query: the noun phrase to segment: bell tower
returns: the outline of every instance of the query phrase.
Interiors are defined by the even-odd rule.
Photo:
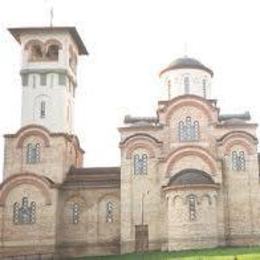
[[[77,85],[77,65],[79,55],[88,55],[87,50],[75,27],[38,27],[34,28],[9,28],[10,32],[21,46],[21,50],[22,59],[20,72],[22,89],[22,112],[21,125],[22,127],[33,124],[44,126],[52,133],[62,133],[73,134],[74,105],[74,101]]]

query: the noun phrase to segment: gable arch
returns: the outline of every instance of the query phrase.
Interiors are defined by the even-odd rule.
[[[225,143],[228,139],[236,137],[240,137],[257,144],[258,142],[257,138],[253,135],[252,134],[245,131],[231,131],[233,132],[229,132],[225,134],[217,140],[219,141],[217,142]]]
[[[256,149],[253,148],[251,143],[247,142],[246,140],[240,139],[236,139],[231,141],[227,143],[226,144],[224,150],[224,154],[226,155],[230,154],[231,150],[232,152],[232,147],[239,145],[240,146],[244,148],[247,154],[252,154],[256,153]]]
[[[29,137],[32,136],[37,136],[41,139],[43,140],[45,147],[49,147],[50,145],[49,138],[46,134],[41,131],[37,129],[31,129],[33,130],[29,130],[25,132],[18,138],[17,145],[16,147],[18,148],[22,148],[25,140]]]
[[[183,158],[189,156],[193,156],[198,157],[201,159],[208,165],[212,175],[216,174],[218,170],[217,171],[217,166],[216,159],[205,149],[201,147],[195,146],[186,146],[178,148],[174,151],[167,157],[166,162],[166,176],[170,177],[170,170],[173,168],[174,164]]]
[[[126,158],[128,159],[132,158],[132,156],[135,150],[139,149],[143,149],[147,151],[148,152],[149,158],[154,158],[155,156],[155,152],[154,148],[150,143],[146,142],[138,141],[140,142],[136,142],[129,147],[126,151]]]
[[[5,202],[7,197],[11,190],[20,185],[28,184],[29,185],[35,186],[41,193],[44,198],[46,206],[47,205],[51,205],[51,198],[49,190],[52,186],[52,185],[48,179],[44,178],[32,173],[26,173],[22,174],[17,174],[10,177],[5,180],[0,186],[0,206],[5,206]]]
[[[175,111],[181,109],[182,107],[186,107],[190,106],[194,107],[203,112],[206,116],[209,122],[213,122],[215,119],[213,113],[212,108],[210,108],[208,104],[205,104],[198,100],[194,99],[187,99],[189,100],[185,100],[174,103],[171,104],[170,107],[166,113],[166,117],[165,115],[166,120],[166,124],[169,125],[171,117],[174,112]]]
[[[219,144],[224,146],[224,154],[229,154],[233,146],[238,145],[239,145],[243,146],[248,154],[252,154],[256,153],[256,146],[258,142],[256,137],[249,133],[245,131],[232,131],[234,132],[230,132],[224,135],[219,139],[218,140]]]
[[[148,134],[144,133],[137,133],[139,134],[135,134],[128,137],[120,143],[120,147],[122,148],[125,147],[126,149],[126,158],[130,159],[132,155],[134,151],[134,150],[139,149],[139,148],[147,150],[148,153],[150,158],[156,157],[155,156],[156,152],[155,151],[156,147],[162,144],[159,140],[152,136]]]

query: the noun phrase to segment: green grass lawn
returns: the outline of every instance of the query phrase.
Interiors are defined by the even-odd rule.
[[[79,258],[77,259],[96,260],[169,260],[173,259],[192,260],[235,260],[233,259],[242,260],[260,260],[260,247],[252,247],[250,248],[224,248],[210,249],[189,251],[173,252],[153,252],[145,253],[144,255],[135,253],[118,256],[109,256],[87,257]]]

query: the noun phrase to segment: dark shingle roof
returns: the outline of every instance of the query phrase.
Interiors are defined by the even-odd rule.
[[[177,185],[182,185],[201,184],[214,184],[214,182],[212,178],[206,173],[200,170],[194,169],[186,169],[181,171],[172,177],[169,182],[169,186],[172,185],[176,186]]]
[[[87,188],[119,188],[120,186],[120,167],[103,167],[83,168],[79,168],[71,167],[70,171],[69,171],[63,184],[62,185],[63,188],[78,187],[78,188],[82,187]]]
[[[161,73],[161,74],[165,72],[170,70],[181,69],[186,69],[184,68],[191,69],[198,69],[203,70],[207,72],[212,76],[214,74],[212,70],[204,65],[199,61],[193,58],[186,57],[182,57],[175,60],[171,63],[169,64],[167,68],[164,69]]]

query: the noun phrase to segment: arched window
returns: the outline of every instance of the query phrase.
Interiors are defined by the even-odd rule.
[[[185,121],[180,121],[178,124],[178,132],[179,140],[180,142],[191,141],[198,141],[200,137],[200,129],[199,122],[195,120],[196,121],[192,121],[191,117],[186,117]]]
[[[184,92],[185,94],[189,94],[190,90],[190,78],[187,76],[185,76],[184,79]]]
[[[188,198],[189,208],[189,217],[190,221],[192,221],[196,220],[197,216],[196,215],[196,199],[194,195],[190,195]]]
[[[203,97],[206,98],[206,79],[204,79],[203,78],[202,83]]]
[[[134,174],[137,175],[145,175],[147,174],[147,170],[148,158],[147,154],[135,154],[134,157]]]
[[[35,164],[40,162],[40,145],[39,143],[33,144],[34,143],[30,143],[27,145],[26,158],[26,162],[29,164]]]
[[[74,205],[73,203],[72,214],[72,222],[73,224],[77,224],[79,223],[80,215],[80,208],[79,204],[75,203]]]
[[[245,155],[244,151],[232,151],[232,170],[237,171],[245,171],[246,169],[246,164]]]
[[[43,57],[43,55],[42,50],[40,45],[32,45],[31,48],[31,57],[30,57],[32,61],[37,61],[42,59]]]
[[[59,52],[59,46],[57,45],[50,45],[48,48],[46,55],[47,60],[53,61],[57,61],[58,60]]]
[[[15,202],[13,206],[13,223],[17,225],[29,224],[33,224],[36,223],[36,203],[33,201],[29,204],[28,198],[27,197],[23,197],[22,200],[21,207],[18,202]]]
[[[45,101],[41,101],[40,104],[40,118],[42,118],[42,119],[46,117],[46,102]]]
[[[36,75],[32,75],[32,87],[35,88],[36,88],[37,82],[37,80]]]
[[[112,223],[113,221],[113,204],[110,200],[108,203],[107,201],[106,208],[106,222],[108,223]]]

